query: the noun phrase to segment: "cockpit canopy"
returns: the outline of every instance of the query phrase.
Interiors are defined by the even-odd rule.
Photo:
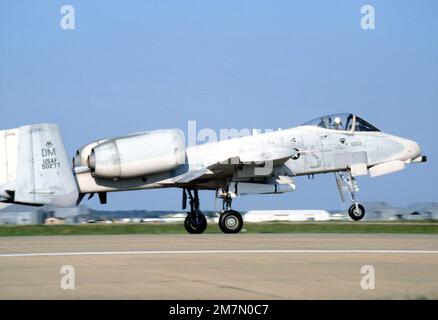
[[[346,113],[342,113],[340,114],[336,114],[324,116],[317,118],[303,124],[302,126],[314,126],[322,128],[335,130],[354,131],[380,132],[380,130],[361,118],[355,115]]]

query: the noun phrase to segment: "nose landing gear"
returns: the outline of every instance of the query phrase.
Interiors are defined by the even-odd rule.
[[[351,219],[355,221],[359,221],[364,217],[366,212],[364,207],[359,203],[357,199],[356,194],[359,190],[357,182],[355,178],[351,175],[351,171],[346,174],[340,172],[336,172],[335,174],[337,185],[341,196],[341,200],[345,202],[345,193],[347,193],[349,199],[353,204],[349,208],[348,212]]]
[[[357,203],[356,203],[351,205],[348,211],[349,213],[350,218],[356,221],[357,221],[361,220],[364,216],[365,214],[365,210],[364,208],[361,204]]]

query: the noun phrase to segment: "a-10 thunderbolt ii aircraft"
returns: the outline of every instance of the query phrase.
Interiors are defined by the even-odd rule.
[[[186,147],[184,133],[178,129],[158,130],[95,141],[77,150],[71,167],[57,126],[53,124],[34,124],[0,132],[0,202],[37,205],[73,206],[79,204],[86,194],[98,194],[101,203],[106,203],[107,192],[174,187],[183,189],[183,210],[189,199],[190,209],[185,220],[185,228],[190,233],[202,233],[207,227],[206,219],[200,209],[198,190],[216,190],[216,197],[223,199],[223,210],[220,215],[219,226],[224,233],[238,233],[243,225],[241,214],[231,209],[232,200],[237,196],[249,194],[279,194],[295,190],[294,176],[334,173],[341,197],[345,201],[346,195],[352,203],[348,213],[354,221],[364,218],[365,210],[355,196],[358,189],[356,177],[366,175],[374,177],[402,170],[408,164],[426,161],[426,157],[421,155],[421,148],[416,142],[384,133],[358,116],[351,114],[336,114],[317,118],[298,127]]]

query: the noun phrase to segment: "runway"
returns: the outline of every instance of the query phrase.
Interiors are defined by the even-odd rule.
[[[236,235],[206,234],[202,235],[124,235],[100,236],[12,237],[0,238],[0,299],[388,299],[438,299],[438,239],[437,235],[361,234],[240,234]],[[66,275],[60,269],[67,265],[74,269],[74,289],[62,290],[61,283]],[[374,289],[363,287],[364,277],[369,277],[370,273],[364,273],[364,267],[374,271]]]

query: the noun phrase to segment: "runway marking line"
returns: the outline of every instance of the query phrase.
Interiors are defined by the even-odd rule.
[[[174,250],[172,251],[112,251],[90,252],[57,252],[35,253],[12,253],[0,254],[0,258],[15,257],[39,257],[62,256],[82,256],[105,255],[169,255],[182,254],[186,255],[193,254],[328,254],[373,254],[377,253],[388,254],[438,254],[438,250]]]

